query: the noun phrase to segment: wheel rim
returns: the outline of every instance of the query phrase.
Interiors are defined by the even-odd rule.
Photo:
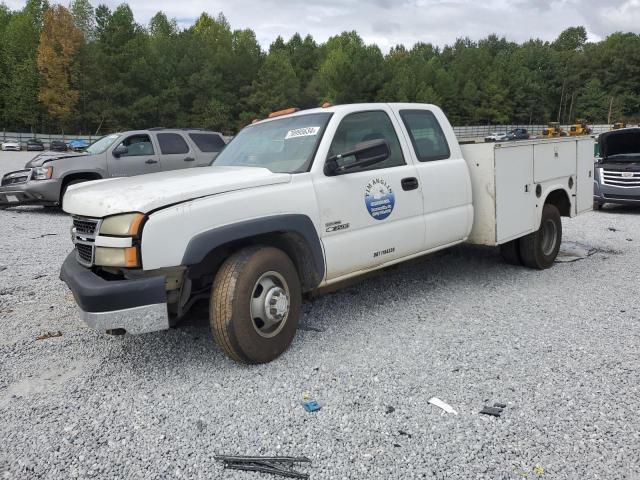
[[[557,226],[553,220],[548,219],[543,223],[542,228],[542,250],[544,255],[547,256],[551,255],[554,251],[557,243]]]
[[[278,335],[285,325],[287,321],[290,309],[290,297],[289,288],[286,281],[283,276],[274,271],[270,271],[263,274],[255,283],[250,301],[250,310],[252,323],[257,333],[264,338],[270,338]]]

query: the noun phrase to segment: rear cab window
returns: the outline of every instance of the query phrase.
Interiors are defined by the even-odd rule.
[[[180,134],[176,133],[158,133],[157,138],[160,148],[162,154],[166,155],[177,154],[184,154],[189,153],[190,149],[184,138]]]
[[[425,162],[445,159],[450,158],[450,149],[442,128],[432,112],[427,110],[401,110],[400,113],[401,118],[409,134],[417,159],[421,162]]]
[[[189,136],[196,145],[199,150],[204,153],[219,153],[226,145],[225,141],[220,135],[213,133],[190,133]]]

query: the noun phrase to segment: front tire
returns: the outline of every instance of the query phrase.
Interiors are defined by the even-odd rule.
[[[551,267],[559,251],[562,237],[562,226],[560,214],[557,208],[553,205],[549,204],[544,204],[540,226],[538,230],[519,239],[520,253],[524,265],[531,268],[540,269],[545,269]]]
[[[212,332],[215,341],[230,358],[242,363],[256,364],[270,362],[282,354],[291,344],[296,332],[301,310],[301,287],[297,271],[291,259],[281,250],[271,247],[249,247],[239,251],[228,258],[218,270],[212,288],[209,313]]]

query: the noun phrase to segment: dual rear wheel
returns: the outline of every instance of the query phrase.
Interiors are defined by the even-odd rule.
[[[505,243],[500,246],[501,253],[505,261],[510,264],[517,265],[523,265],[531,268],[540,269],[545,269],[551,267],[556,258],[559,251],[562,238],[562,226],[560,214],[557,208],[553,205],[549,204],[544,204],[540,226],[538,230],[518,239]]]

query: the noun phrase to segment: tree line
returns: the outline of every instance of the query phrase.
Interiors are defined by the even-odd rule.
[[[127,3],[112,10],[103,4],[94,9],[88,0],[72,0],[70,6],[50,5],[46,0],[28,0],[23,10],[12,10],[0,3],[0,128],[11,131],[91,133],[157,126],[211,128],[231,135],[255,118],[262,118],[271,111],[293,106],[308,108],[322,104],[379,101],[428,102],[441,106],[454,124],[544,123],[558,120],[569,124],[578,116],[595,123],[624,120],[637,122],[640,115],[640,35],[616,32],[600,42],[588,42],[584,27],[567,28],[552,42],[533,39],[520,44],[492,35],[476,42],[464,37],[442,48],[428,43],[394,47],[385,55],[377,45],[367,45],[356,32],[344,32],[318,44],[311,36],[294,35],[288,39],[278,38],[263,52],[252,29],[234,30],[222,14],[214,17],[203,12],[190,28],[180,29],[175,21],[159,11],[146,26],[137,23]]]

